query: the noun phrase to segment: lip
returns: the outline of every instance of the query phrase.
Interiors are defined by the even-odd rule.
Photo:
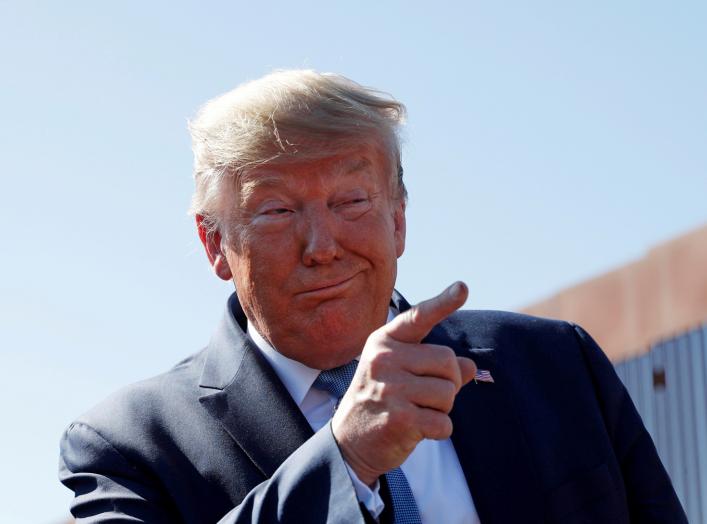
[[[359,273],[350,276],[317,282],[308,287],[299,293],[301,296],[308,297],[319,297],[324,298],[330,295],[335,296],[347,290]]]

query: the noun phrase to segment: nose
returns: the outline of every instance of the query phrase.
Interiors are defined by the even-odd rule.
[[[304,242],[304,247],[302,257],[305,266],[312,266],[325,264],[329,264],[340,256],[340,247],[337,237],[337,227],[336,220],[329,208],[324,210],[313,210],[306,214],[303,234]]]

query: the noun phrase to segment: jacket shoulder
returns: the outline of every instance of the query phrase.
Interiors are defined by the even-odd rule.
[[[168,371],[150,378],[122,387],[78,417],[66,430],[66,435],[77,432],[80,428],[94,432],[103,439],[119,448],[134,448],[151,436],[168,432],[175,423],[189,417],[188,413],[199,405],[198,398],[200,393],[198,385],[203,365],[205,349],[178,363]]]
[[[459,333],[463,332],[473,337],[477,343],[487,342],[490,346],[511,342],[515,345],[524,341],[530,343],[536,340],[546,341],[560,338],[566,341],[569,335],[576,340],[576,326],[569,322],[561,320],[539,317],[514,312],[491,310],[463,310],[451,315],[445,322],[445,327],[452,333]]]

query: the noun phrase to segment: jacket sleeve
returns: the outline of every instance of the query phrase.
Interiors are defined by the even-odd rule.
[[[328,424],[296,450],[276,471],[269,479],[256,486],[241,502],[220,520],[218,524],[255,523],[358,523],[371,522],[370,517],[361,509],[342,457]],[[146,471],[128,461],[123,454],[93,428],[85,424],[75,423],[68,428],[62,439],[59,472],[60,480],[76,493],[71,509],[78,523],[172,523],[184,521],[170,497]]]
[[[657,453],[655,446],[640,417],[627,391],[618,377],[611,363],[593,339],[581,327],[572,324],[599,399],[607,429],[623,475],[631,521],[645,523],[687,523],[687,518],[674,490],[668,475]]]

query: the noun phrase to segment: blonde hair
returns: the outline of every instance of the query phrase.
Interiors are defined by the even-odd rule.
[[[405,117],[405,107],[388,95],[362,86],[340,75],[309,70],[290,70],[275,72],[242,85],[206,103],[189,124],[193,145],[195,190],[189,213],[202,215],[214,229],[221,223],[225,195],[238,190],[239,181],[244,171],[265,164],[280,164],[304,162],[330,157],[364,145],[374,145],[387,156],[391,169],[391,180],[399,198],[407,198],[402,179],[399,131]]]

